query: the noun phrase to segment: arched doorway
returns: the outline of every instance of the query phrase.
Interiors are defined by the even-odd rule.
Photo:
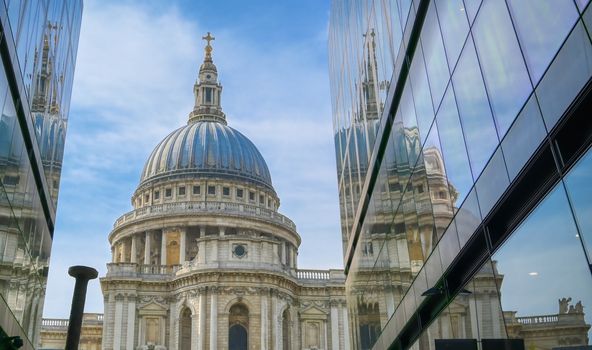
[[[191,312],[188,308],[184,308],[181,314],[179,328],[179,350],[191,350],[191,329],[192,325]]]
[[[229,314],[229,350],[248,350],[248,342],[249,310],[244,304],[238,303],[230,307]]]

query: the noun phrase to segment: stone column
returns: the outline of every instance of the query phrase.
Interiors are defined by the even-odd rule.
[[[191,343],[190,347],[192,350],[197,349],[198,349],[198,342],[199,340],[198,335],[199,331],[197,327],[199,323],[199,319],[200,315],[196,314],[192,314],[191,317]]]
[[[219,229],[219,235],[221,236],[225,236],[225,228],[224,226],[220,226]]]
[[[113,346],[113,350],[121,350],[122,328],[122,323],[123,301],[123,296],[117,295],[115,298],[115,306],[114,325]]]
[[[135,322],[135,312],[136,296],[128,296],[128,305],[127,326],[126,349],[134,349],[134,344]]]
[[[283,304],[279,298],[277,290],[273,290],[271,296],[272,305],[271,320],[271,327],[273,330],[272,334],[273,336],[273,350],[281,350],[282,346],[282,318],[281,311]]]
[[[137,247],[136,236],[134,233],[131,238],[131,243],[130,262],[133,263],[137,263]]]
[[[339,350],[339,323],[338,310],[338,306],[337,302],[333,301],[331,301],[330,313],[331,331],[331,341],[332,349],[335,350]]]
[[[165,265],[167,264],[166,245],[166,234],[164,230],[162,230],[161,233],[161,265]]]
[[[206,330],[206,293],[204,288],[200,288],[199,293],[198,300],[198,304],[199,322],[197,327],[198,331],[198,339],[197,350],[205,350]]]
[[[261,350],[268,350],[268,338],[269,340],[268,331],[269,326],[268,323],[268,291],[265,287],[262,292],[261,301],[261,332],[260,336]]]
[[[346,302],[343,306],[343,320],[344,340],[344,350],[350,350],[351,345],[350,344],[349,324],[348,313],[347,305]]]
[[[186,261],[186,230],[185,228],[181,228],[180,233],[180,246],[179,263],[182,264]]]
[[[281,254],[280,252],[281,259],[281,263],[285,265],[288,264],[287,257],[288,259],[286,252],[286,247],[285,242],[282,242],[280,246]]]
[[[211,289],[210,313],[210,350],[217,350],[217,290],[214,288]]]
[[[148,265],[151,264],[151,233],[148,231],[146,231],[144,255],[144,264]]]

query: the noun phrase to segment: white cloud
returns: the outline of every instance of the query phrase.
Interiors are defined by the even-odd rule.
[[[83,264],[94,266],[104,275],[105,264],[111,259],[107,237],[115,219],[130,209],[129,198],[136,186],[145,160],[156,144],[172,130],[183,125],[193,104],[192,88],[202,56],[200,37],[205,30],[175,7],[157,9],[145,3],[111,3],[87,1],[85,5],[65,156],[58,215],[44,317],[67,317],[72,289],[70,278],[65,272],[70,265]],[[230,125],[242,132],[254,142],[268,162],[275,188],[282,201],[281,212],[295,221],[303,238],[298,264],[310,268],[339,268],[342,263],[336,178],[326,63],[318,60],[320,47],[326,46],[317,36],[308,44],[287,42],[281,46],[267,47],[265,42],[250,40],[243,31],[230,27],[209,29],[215,34],[214,57],[224,89],[222,101]],[[89,286],[86,312],[102,312],[102,300],[98,282]],[[335,248],[327,253],[327,245]]]

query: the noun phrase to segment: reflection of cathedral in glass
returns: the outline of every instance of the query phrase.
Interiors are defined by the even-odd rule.
[[[589,28],[592,11],[587,2],[559,4],[545,1],[532,6],[516,1],[499,2],[493,1],[358,1],[347,3],[333,0],[329,32],[330,72],[346,284],[352,342],[354,348],[435,349],[557,349],[590,349],[591,300],[592,281],[590,273],[590,219],[584,219],[590,211],[592,186],[583,180],[592,166],[588,150],[590,129],[577,105],[584,105],[588,95],[577,95],[590,79],[590,70],[574,71],[561,84],[553,85],[562,70],[577,69],[574,62],[592,52],[592,44],[584,28]],[[530,26],[545,35],[531,35]],[[553,58],[560,48],[564,58]],[[529,54],[541,59],[529,62]],[[552,162],[565,156],[568,161]],[[558,138],[551,143],[546,137]]]
[[[266,162],[256,147],[248,138],[228,125],[221,104],[222,88],[212,56],[211,36],[208,32],[204,58],[194,90],[195,107],[189,114],[187,124],[175,130],[158,143],[146,162],[141,174],[140,184],[132,196],[134,210],[117,219],[109,236],[113,260],[108,265],[107,275],[101,279],[105,304],[102,349],[330,349],[349,348],[349,335],[342,270],[302,270],[297,268],[297,254],[301,239],[293,222],[278,212],[280,200],[273,186]]]
[[[71,1],[66,5],[64,1],[26,2],[13,1],[3,3],[0,10],[2,16],[1,45],[3,69],[0,73],[0,313],[0,338],[18,336],[24,341],[24,348],[30,349],[38,347],[40,328],[57,201],[67,121],[82,8],[82,1]]]

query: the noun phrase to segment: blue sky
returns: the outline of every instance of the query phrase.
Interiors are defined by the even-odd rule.
[[[80,264],[96,267],[102,277],[111,258],[107,237],[115,219],[131,209],[130,196],[137,185],[144,162],[155,145],[171,131],[184,124],[193,102],[192,89],[203,54],[202,35],[209,30],[215,36],[213,56],[224,88],[222,102],[230,126],[239,130],[255,143],[267,161],[275,188],[281,200],[280,212],[294,220],[302,237],[299,258],[299,268],[342,268],[338,204],[326,50],[329,7],[328,0],[268,1],[187,1],[178,2],[148,1],[85,1],[67,138],[46,300],[44,317],[68,317],[74,281],[66,273],[68,266]],[[90,282],[85,312],[103,312],[99,282]]]

